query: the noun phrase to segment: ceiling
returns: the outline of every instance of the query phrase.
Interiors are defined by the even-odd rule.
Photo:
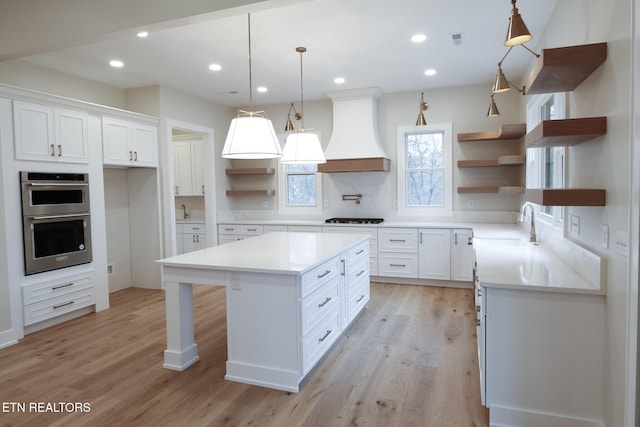
[[[424,90],[428,101],[428,89],[486,83],[488,94],[496,72],[497,64],[508,50],[503,44],[511,9],[509,0],[398,0],[312,0],[251,13],[253,105],[262,105],[300,101],[300,57],[295,48],[302,45],[308,49],[303,55],[304,100],[326,99],[329,91],[376,86],[386,93]],[[243,107],[249,105],[249,83],[247,15],[243,14],[153,32],[143,40],[135,35],[28,57],[26,61],[124,89],[159,84],[232,107]],[[534,38],[528,45],[535,50],[537,35],[541,34],[557,0],[520,0],[516,5]],[[524,49],[516,46],[502,65],[509,80],[521,80],[534,57]],[[416,44],[409,39],[418,32],[427,36],[426,41]],[[126,64],[120,69],[110,68],[108,61],[117,58]],[[210,63],[221,64],[222,70],[214,72],[207,69]],[[435,68],[438,74],[430,77],[423,75],[427,68]],[[452,34],[462,34],[458,45],[452,41]],[[339,85],[332,80],[340,75],[346,82]],[[257,86],[267,86],[267,93],[257,93]]]

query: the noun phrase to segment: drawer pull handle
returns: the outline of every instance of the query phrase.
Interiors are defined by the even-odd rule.
[[[480,319],[476,319],[476,326],[481,326],[481,321]]]
[[[63,288],[71,286],[72,286],[75,284],[72,282],[62,285],[60,285],[52,287],[53,292],[54,291]]]
[[[319,308],[323,307],[332,299],[331,297],[327,297],[325,301],[319,304],[318,305]]]
[[[406,267],[406,264],[392,264],[394,263],[390,264],[391,267]]]
[[[62,151],[61,144],[58,145],[58,150],[59,152],[58,157],[61,157],[62,155]]]
[[[365,295],[363,293],[360,298],[356,300],[356,303],[358,303],[362,301],[364,299]]]
[[[365,273],[365,270],[360,270],[362,271],[358,273],[357,272],[356,277],[360,277],[361,275]]]
[[[331,273],[331,270],[327,270],[322,274],[318,275],[317,278],[320,279],[326,276]]]
[[[133,161],[133,152],[131,151],[129,151],[129,161]]]
[[[223,230],[228,231],[234,231],[234,228],[226,228]]]
[[[390,242],[406,242],[406,240],[404,239],[390,239]]]
[[[138,161],[138,156],[137,151],[134,151],[134,161]]]
[[[357,250],[356,255],[360,255],[360,254],[364,253],[364,249],[362,249],[358,251]]]
[[[256,228],[249,228],[251,229],[247,229],[247,231],[254,232],[258,231],[257,230]]]
[[[332,330],[327,330],[324,336],[320,338],[319,337],[319,342],[322,342],[331,334]]]
[[[55,145],[53,144],[50,145],[51,151],[51,156],[55,156]]]
[[[476,305],[476,312],[479,313],[480,313],[481,307],[478,305]]]
[[[67,306],[74,304],[74,301],[69,301],[69,302],[54,306],[53,307],[54,310]]]

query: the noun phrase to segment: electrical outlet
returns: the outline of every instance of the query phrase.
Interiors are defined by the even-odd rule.
[[[269,203],[268,200],[264,200],[262,203],[262,207],[264,208],[268,208],[269,207]]]
[[[609,228],[607,224],[603,224],[602,227],[602,241],[601,243],[603,248],[608,248],[609,246]]]
[[[325,199],[324,201],[323,199],[323,207],[324,209],[328,209],[329,207],[329,200]]]
[[[470,199],[467,201],[467,205],[468,209],[475,209],[475,201],[474,199]]]
[[[629,256],[629,250],[628,246],[629,236],[627,232],[623,231],[616,231],[616,240],[615,244],[616,248],[616,253],[625,256]]]

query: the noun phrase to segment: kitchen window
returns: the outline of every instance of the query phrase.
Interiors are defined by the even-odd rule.
[[[321,186],[321,177],[317,171],[317,165],[313,164],[279,164],[280,173],[279,188],[279,193],[280,211],[284,212],[299,213],[319,213],[321,210],[321,199],[322,195]]]
[[[450,214],[452,210],[452,124],[448,122],[431,124],[423,126],[399,127],[397,136],[398,180],[398,214],[403,215],[435,215]]]
[[[566,152],[565,147],[540,147],[527,149],[527,188],[565,188],[565,178]],[[554,94],[544,94],[533,97],[527,106],[527,132],[544,120],[553,120],[564,119],[566,115],[564,93],[556,93]],[[563,228],[564,210],[561,206],[539,206],[540,217],[554,227],[559,229]]]

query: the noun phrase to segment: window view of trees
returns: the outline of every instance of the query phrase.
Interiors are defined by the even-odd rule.
[[[317,166],[314,164],[286,164],[286,171],[287,199],[287,206],[305,206],[307,207],[316,205],[316,176]]]
[[[415,207],[444,206],[445,183],[444,178],[445,169],[444,160],[444,132],[433,132],[431,133],[406,134],[406,185],[407,205]]]

